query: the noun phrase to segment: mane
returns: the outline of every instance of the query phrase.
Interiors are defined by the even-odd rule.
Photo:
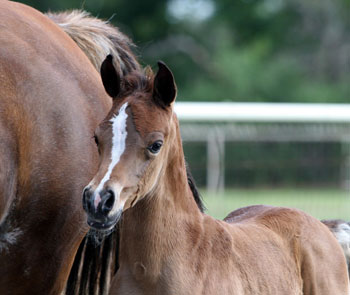
[[[132,71],[127,75],[122,78],[121,83],[121,88],[118,97],[125,97],[137,92],[150,93],[153,91],[153,85],[154,75],[150,67],[148,66],[142,70],[136,71]]]
[[[135,47],[131,40],[118,29],[107,22],[91,16],[88,12],[80,10],[74,10],[66,12],[54,13],[50,12],[46,14],[49,18],[63,29],[75,42],[86,55],[97,70],[100,71],[100,67],[103,61],[108,54],[113,54],[115,66],[118,72],[121,77],[132,71],[140,70],[140,66],[134,54],[132,53],[131,48]]]
[[[190,169],[186,161],[186,170],[188,183],[192,193],[194,199],[199,209],[202,213],[205,212],[206,208],[203,201],[202,197],[198,190],[194,179],[190,171]]]

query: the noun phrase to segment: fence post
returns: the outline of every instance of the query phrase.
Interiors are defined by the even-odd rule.
[[[211,193],[223,193],[224,189],[225,167],[225,136],[223,132],[218,128],[213,128],[208,132],[207,141],[207,191]]]
[[[344,160],[343,164],[341,167],[341,171],[340,175],[341,179],[341,187],[346,190],[349,191],[350,191],[350,144],[349,140],[343,140],[341,143],[341,153]]]

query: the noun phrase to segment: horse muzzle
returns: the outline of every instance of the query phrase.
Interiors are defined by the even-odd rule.
[[[88,216],[87,221],[88,225],[94,229],[102,231],[109,230],[114,227],[119,220],[122,214],[122,209],[115,210],[116,202],[116,198],[113,190],[109,189],[105,189],[100,192],[97,192],[88,187],[84,189],[83,196],[83,207],[86,212]]]

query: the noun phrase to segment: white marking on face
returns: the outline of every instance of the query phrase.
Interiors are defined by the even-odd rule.
[[[112,124],[112,140],[111,157],[111,161],[109,165],[106,173],[99,184],[96,190],[96,192],[98,195],[103,188],[105,183],[109,180],[112,172],[114,168],[118,163],[121,157],[125,150],[125,146],[127,134],[126,127],[126,121],[128,116],[126,110],[128,103],[124,103],[120,109],[119,114],[113,117],[110,121]]]

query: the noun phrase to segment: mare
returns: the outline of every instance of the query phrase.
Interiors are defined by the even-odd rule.
[[[158,62],[158,74],[133,72],[123,77],[118,76],[110,56],[102,63],[101,74],[106,91],[113,99],[113,105],[109,113],[95,131],[100,157],[99,169],[83,192],[83,205],[88,215],[88,223],[92,228],[102,231],[109,231],[121,219],[119,269],[112,283],[110,294],[266,294],[349,295],[349,290],[346,263],[341,247],[327,227],[316,219],[299,210],[286,208],[265,206],[253,206],[239,209],[233,212],[222,222],[200,212],[187,182],[186,170],[178,122],[173,108],[176,92],[174,77],[165,64]]]
[[[81,207],[81,191],[97,170],[98,154],[92,135],[99,122],[105,117],[112,104],[110,97],[105,93],[100,77],[93,63],[101,63],[107,54],[114,49],[124,54],[114,53],[120,59],[116,64],[117,71],[121,76],[131,70],[138,70],[138,65],[129,51],[127,37],[109,32],[104,22],[91,26],[85,15],[69,14],[50,15],[57,22],[62,22],[62,27],[74,36],[74,41],[56,24],[46,16],[23,4],[0,0],[0,7],[0,151],[0,294],[62,294],[79,245],[89,229],[85,221],[86,217]],[[105,36],[107,41],[101,43],[101,34],[95,32],[105,32],[113,37]],[[75,26],[69,26],[66,20],[74,17]],[[91,52],[89,57],[79,47]],[[73,33],[80,29],[81,33]],[[96,57],[96,51],[101,54]]]

